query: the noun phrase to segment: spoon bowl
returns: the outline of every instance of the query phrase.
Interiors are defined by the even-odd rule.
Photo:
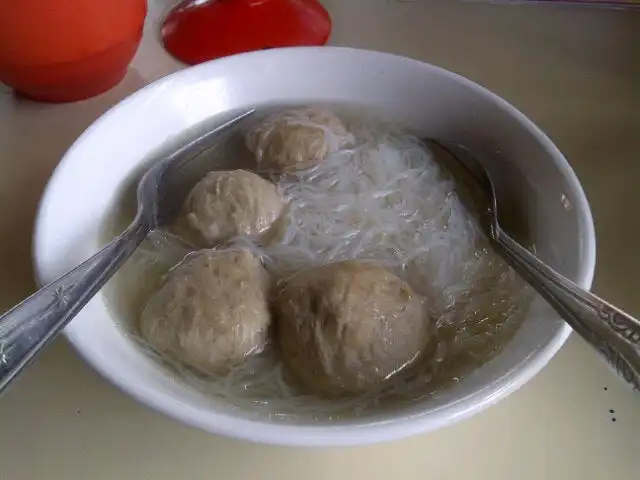
[[[640,321],[571,281],[543,262],[519,243],[500,226],[499,219],[499,208],[495,185],[488,171],[477,157],[462,145],[431,140],[425,140],[426,145],[433,145],[446,151],[457,161],[484,197],[486,208],[480,212],[480,221],[496,250],[562,317],[570,326],[598,352],[623,381],[636,390],[640,390]]]

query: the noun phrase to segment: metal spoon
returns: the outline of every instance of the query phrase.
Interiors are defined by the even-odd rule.
[[[481,215],[481,223],[490,238],[495,249],[562,317],[570,326],[598,351],[619,376],[636,390],[640,390],[640,321],[571,281],[543,262],[521,245],[502,229],[498,221],[498,203],[494,184],[487,170],[478,159],[462,146],[433,140],[425,140],[425,143],[434,145],[449,153],[466,171],[486,199],[488,207]]]
[[[116,272],[133,253],[151,230],[169,224],[177,217],[184,197],[184,183],[181,169],[192,159],[216,145],[222,133],[254,113],[250,110],[181,146],[158,162],[145,173],[138,185],[138,212],[132,224],[121,234],[96,254],[70,272],[41,289],[0,317],[0,393],[10,383],[89,301]]]

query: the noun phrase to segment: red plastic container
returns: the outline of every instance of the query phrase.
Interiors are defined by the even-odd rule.
[[[169,13],[162,28],[162,32],[165,48],[176,58],[187,64],[195,64],[230,55],[274,47],[325,45],[331,33],[331,19],[324,7],[315,0],[184,0]]]
[[[146,0],[22,0],[0,2],[0,81],[29,97],[39,101],[65,102],[81,100],[102,93],[116,85],[124,76],[141,40],[147,8]]]

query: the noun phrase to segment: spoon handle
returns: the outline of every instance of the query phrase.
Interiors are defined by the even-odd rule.
[[[640,321],[569,280],[541,261],[502,230],[498,228],[495,232],[494,239],[497,247],[507,262],[537,290],[577,333],[598,350],[616,373],[636,390],[640,390]]]
[[[63,328],[88,302],[118,269],[145,238],[149,230],[145,222],[137,221],[100,251],[70,272],[52,283],[44,287],[0,317],[0,393],[36,356],[41,349],[60,332]]]

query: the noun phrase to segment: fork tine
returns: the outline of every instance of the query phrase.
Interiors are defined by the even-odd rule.
[[[218,138],[221,132],[227,131],[233,126],[239,124],[248,117],[255,113],[255,109],[250,109],[236,116],[231,119],[194,139],[172,155],[169,159],[173,168],[178,168],[183,164],[212,148],[219,142]]]

